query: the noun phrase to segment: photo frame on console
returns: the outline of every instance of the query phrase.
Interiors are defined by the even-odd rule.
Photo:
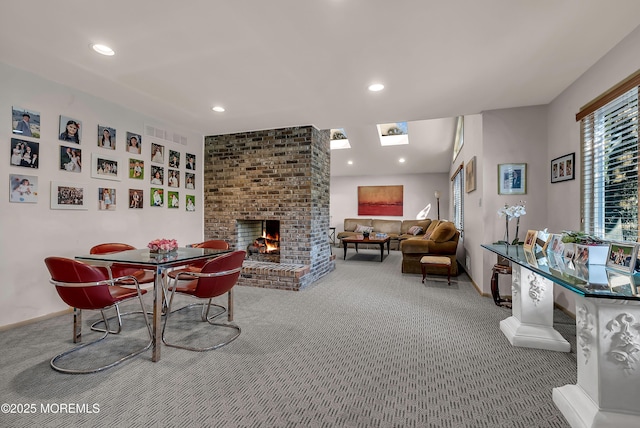
[[[528,230],[528,231],[525,238],[523,246],[524,249],[529,251],[533,251],[535,250],[536,240],[538,232],[537,230]]]
[[[625,273],[633,273],[636,264],[638,248],[634,243],[625,243],[611,242],[609,246],[606,263],[606,267]]]

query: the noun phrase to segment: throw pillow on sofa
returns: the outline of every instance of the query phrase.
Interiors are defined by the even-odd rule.
[[[410,234],[415,235],[413,236],[417,235],[423,231],[422,227],[418,226],[413,226],[409,228],[407,232]]]
[[[451,240],[457,231],[454,224],[450,222],[443,222],[437,226],[431,235],[431,239],[435,242],[445,242]]]
[[[361,225],[359,223],[356,227],[355,232],[358,233],[370,233],[373,231],[373,227]]]

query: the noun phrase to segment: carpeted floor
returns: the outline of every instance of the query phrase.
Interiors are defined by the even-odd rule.
[[[161,362],[151,363],[151,351],[106,372],[89,375],[66,375],[51,370],[48,359],[71,346],[71,314],[0,333],[0,403],[15,404],[11,410],[22,410],[23,414],[0,413],[0,427],[124,426],[231,427],[563,427],[569,426],[552,401],[552,388],[576,382],[575,321],[556,310],[554,327],[573,345],[571,354],[512,347],[499,329],[499,321],[511,315],[509,310],[496,307],[490,298],[480,297],[464,274],[447,286],[446,279],[432,278],[422,285],[420,275],[400,274],[401,253],[394,251],[380,263],[378,250],[360,250],[359,255],[351,252],[345,262],[338,257],[336,270],[304,291],[295,292],[245,287],[235,287],[235,321],[243,332],[233,343],[217,350],[201,353],[163,347]],[[136,317],[124,319],[126,333],[119,346],[139,345],[144,339],[144,326]],[[90,337],[87,326],[97,315],[85,312],[85,339]],[[174,317],[177,329],[191,313],[187,311]],[[24,415],[25,408],[36,411]]]

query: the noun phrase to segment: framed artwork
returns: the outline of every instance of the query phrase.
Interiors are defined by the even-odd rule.
[[[81,122],[76,119],[61,115],[59,123],[59,140],[73,143],[80,144],[81,140]]]
[[[383,216],[403,216],[403,185],[392,185],[390,186],[358,186],[358,216],[368,215]]]
[[[10,197],[9,201],[16,203],[38,203],[38,176],[33,176],[17,174],[10,174],[9,178],[10,184],[10,191],[9,193]]]
[[[575,152],[570,154],[569,154],[556,158],[551,161],[551,183],[572,180],[575,178]]]
[[[524,241],[523,248],[526,250],[531,251],[535,250],[536,240],[538,232],[537,230],[528,230]]]
[[[60,153],[60,170],[71,172],[80,173],[82,170],[82,150],[76,147],[61,146],[59,151]]]
[[[10,166],[17,166],[38,169],[39,161],[39,144],[40,143],[12,138],[10,146]]]
[[[192,170],[196,170],[196,156],[192,154],[187,153],[186,156],[186,169]]]
[[[186,211],[193,212],[195,212],[195,195],[186,195],[185,197],[185,201]]]
[[[152,164],[151,168],[151,172],[150,183],[154,185],[163,185],[164,183],[164,167],[154,166]]]
[[[185,188],[189,190],[194,190],[195,188],[195,174],[186,172],[185,175]]]
[[[452,162],[456,162],[455,161],[464,143],[464,116],[458,116],[456,123],[456,130],[454,144],[453,157]]]
[[[170,150],[169,153],[169,167],[174,168],[180,168],[180,160],[181,156],[180,152],[172,150]]]
[[[165,150],[164,146],[160,145],[161,144],[152,143],[151,146],[151,152],[152,154],[151,161],[155,163],[159,163],[164,164],[164,156]]]
[[[617,243],[613,242],[609,244],[609,249],[605,266],[625,273],[633,273],[636,263],[638,247],[633,243]]]
[[[144,193],[142,189],[129,189],[129,208],[138,209],[142,209],[143,205]]]
[[[28,110],[20,107],[12,106],[12,132],[20,136],[25,137],[40,138],[40,113],[32,110]]]
[[[75,183],[68,183],[52,181],[51,184],[51,209],[78,210],[88,210],[85,200],[86,186]]]
[[[98,188],[98,202],[99,200],[98,209],[101,210],[107,210],[112,211],[116,209],[116,189],[112,188]]]
[[[142,180],[144,177],[144,161],[139,159],[129,158],[129,178]]]
[[[114,180],[120,181],[120,170],[119,159],[117,158],[96,153],[92,153],[92,160],[91,177],[94,178]]]
[[[171,187],[176,187],[176,188],[180,186],[180,171],[178,170],[169,169],[168,172],[168,186]]]
[[[151,191],[151,198],[150,200],[151,206],[156,207],[163,207],[164,205],[164,190],[161,188],[151,188],[150,193]]]
[[[142,137],[138,134],[133,133],[128,131],[126,134],[127,146],[126,151],[131,154],[141,154]]]
[[[115,150],[116,148],[116,129],[108,126],[98,125],[98,139],[97,143],[98,147],[101,147],[106,149]]]
[[[507,195],[512,194],[526,194],[526,163],[511,163],[507,164],[498,164],[498,193]]]
[[[179,193],[174,191],[168,191],[167,194],[168,208],[179,208]]]
[[[476,165],[475,167],[476,159],[475,155],[467,164],[465,170],[465,186],[466,194],[476,190]]]

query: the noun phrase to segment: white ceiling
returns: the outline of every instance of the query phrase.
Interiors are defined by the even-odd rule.
[[[184,128],[206,135],[311,124],[321,129],[345,128],[353,149],[332,154],[332,175],[449,172],[456,115],[480,113],[485,110],[549,103],[640,23],[640,0],[240,0],[145,0],[33,0],[29,2],[4,1],[0,18],[0,61],[142,112],[172,126],[178,132]],[[409,120],[410,146],[380,148],[374,124]],[[87,47],[94,41],[115,48],[115,57],[98,56]],[[373,94],[366,89],[371,82],[382,82],[386,90]],[[210,111],[215,104],[226,107],[224,114]],[[408,159],[398,171],[397,160],[401,155]],[[357,163],[352,168],[346,165],[347,157]]]

